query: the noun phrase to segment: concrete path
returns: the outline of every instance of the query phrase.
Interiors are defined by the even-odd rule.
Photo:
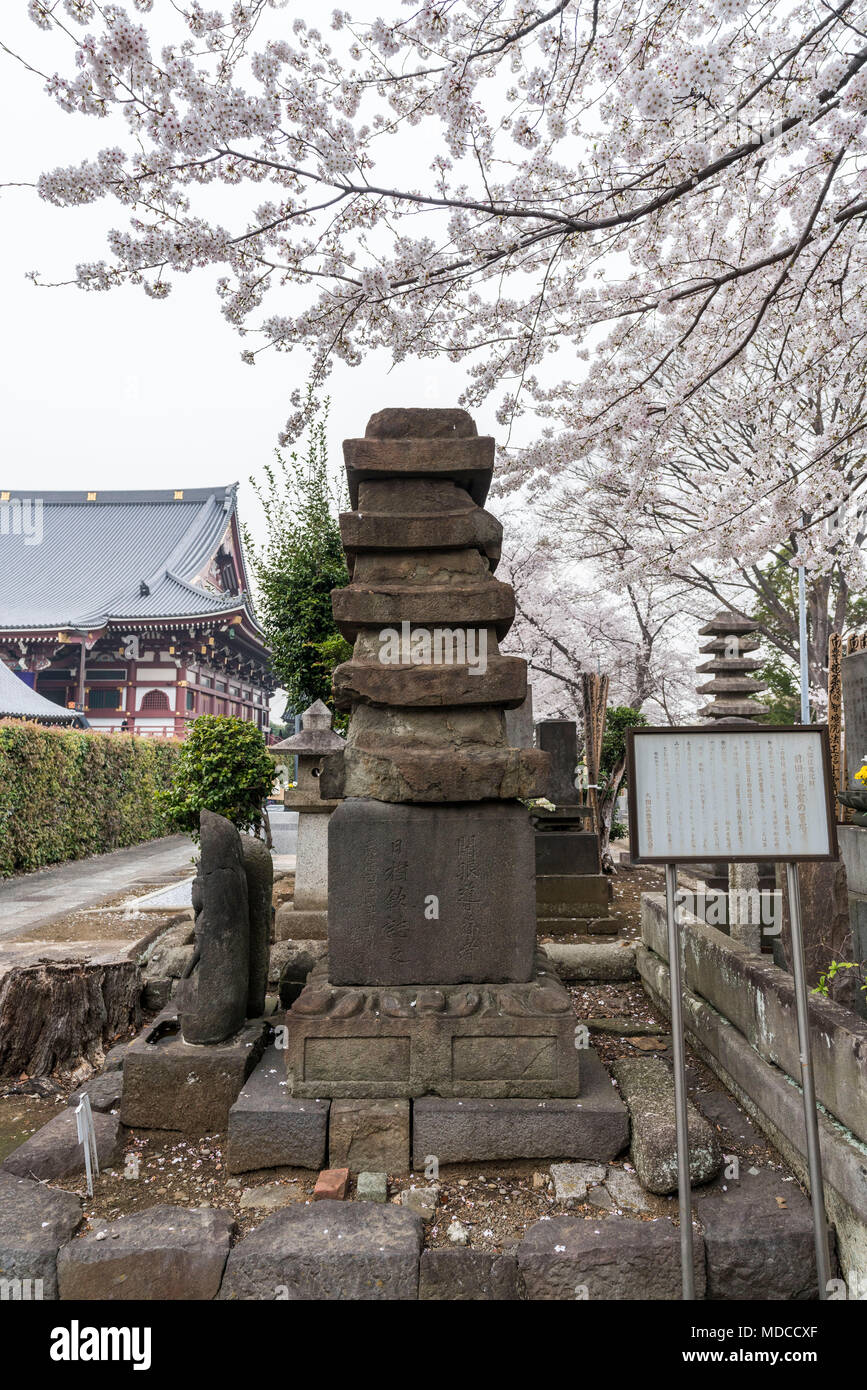
[[[0,881],[0,939],[25,929],[43,926],[70,912],[98,905],[108,898],[126,894],[130,896],[190,875],[195,846],[188,836],[176,835],[109,853],[58,865]]]
[[[68,913],[100,905],[106,899],[124,895],[129,899],[148,894],[148,906],[189,905],[195,846],[188,836],[176,835],[109,853],[58,865],[0,881],[0,939],[23,930],[45,926]],[[298,815],[279,808],[270,809],[276,871],[294,871]]]

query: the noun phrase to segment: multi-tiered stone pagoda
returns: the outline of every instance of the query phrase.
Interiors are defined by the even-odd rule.
[[[322,796],[345,795],[329,823],[328,955],[289,1012],[289,1078],[295,1096],[575,1096],[578,1088],[578,1058],[569,996],[535,948],[534,832],[520,800],[547,791],[548,757],[542,750],[507,746],[504,712],[526,697],[526,662],[498,649],[515,615],[513,590],[493,577],[500,553],[501,525],[483,509],[493,470],[494,440],[480,437],[464,410],[397,410],[373,415],[364,437],[343,445],[353,511],[340,517],[351,582],[332,596],[340,632],[354,642],[353,658],[334,672],[335,695],[352,716],[339,773],[319,779]]]
[[[753,655],[759,649],[758,622],[723,609],[710,622],[699,630],[700,635],[712,638],[700,651],[712,658],[697,667],[697,673],[711,675],[711,679],[697,688],[697,693],[712,697],[698,712],[703,719],[752,722],[769,708],[751,697],[765,689],[763,681],[755,679],[754,673],[760,669],[762,662]]]

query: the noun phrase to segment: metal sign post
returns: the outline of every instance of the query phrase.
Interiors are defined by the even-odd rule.
[[[695,1299],[694,1254],[693,1246],[690,1167],[682,999],[680,937],[676,908],[677,874],[676,864],[668,863],[665,867],[666,902],[671,986],[670,997],[673,1049],[680,1233],[683,1300],[690,1301]]]
[[[827,1226],[824,1205],[821,1153],[812,1063],[805,964],[801,916],[800,893],[797,864],[787,862],[786,870],[799,1047],[799,1051],[811,1201],[812,1205],[817,1272],[820,1300],[826,1300],[831,1276]]]
[[[665,868],[683,1298],[692,1301],[695,1295],[680,939],[676,899],[678,862],[786,862],[800,1066],[819,1296],[827,1299],[830,1265],[812,1056],[797,863],[801,861],[836,860],[838,854],[831,783],[828,729],[823,726],[732,726],[630,729],[626,735],[631,862],[657,864]]]

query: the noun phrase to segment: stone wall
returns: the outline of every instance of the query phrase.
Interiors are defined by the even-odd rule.
[[[688,913],[682,912],[681,938],[685,1025],[690,1045],[730,1089],[781,1152],[801,1180],[806,1180],[806,1155],[793,984],[791,976]],[[849,1010],[816,995],[810,997],[813,1063],[820,1110],[820,1135],[827,1212],[835,1227],[843,1272],[865,1271],[867,1262],[867,1025]],[[670,985],[664,897],[653,894],[642,896],[641,940],[636,949],[636,964],[646,991],[658,1007],[669,1008]]]
[[[841,857],[846,870],[849,916],[851,931],[851,952],[849,958],[863,965],[867,960],[867,829],[856,825],[838,825],[837,831]],[[863,1016],[867,1016],[867,993],[856,987],[853,991],[853,1007]]]
[[[801,1080],[793,979],[790,975],[715,928],[688,916],[681,929],[683,981],[688,988],[711,1004],[742,1033],[764,1060],[777,1066],[796,1082]],[[867,1024],[841,1005],[811,994],[810,1005],[816,1090],[818,1100],[863,1142],[867,1142]],[[642,895],[642,939],[663,961],[668,959],[664,900],[661,895]]]

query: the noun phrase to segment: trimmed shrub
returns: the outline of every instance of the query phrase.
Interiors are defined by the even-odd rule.
[[[187,738],[181,748],[168,791],[159,795],[172,828],[190,834],[197,842],[199,835],[199,816],[203,808],[228,818],[241,830],[259,830],[264,818],[263,807],[275,781],[275,765],[267,750],[262,733],[256,725],[234,717],[201,715],[190,726]]]
[[[117,849],[171,833],[159,794],[168,787],[181,745],[177,741],[146,739],[123,734],[108,735],[85,730],[68,730],[14,720],[0,721],[0,876],[29,871],[51,864]]]

